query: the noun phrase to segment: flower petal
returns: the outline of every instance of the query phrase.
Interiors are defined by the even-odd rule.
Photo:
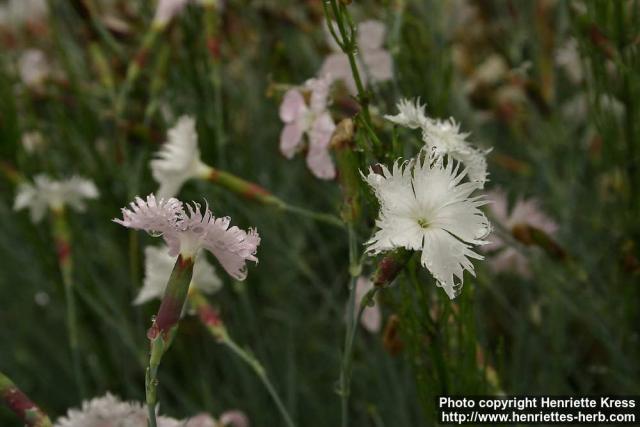
[[[233,277],[238,280],[244,280],[247,275],[246,261],[252,261],[257,262],[258,260],[255,256],[260,240],[258,233],[252,228],[247,232],[236,227],[229,228],[230,218],[218,218],[213,220],[207,225],[206,234],[203,239],[202,246],[211,252],[218,260],[224,269]]]
[[[382,320],[382,314],[379,306],[376,303],[376,305],[364,308],[360,322],[365,329],[372,333],[380,332]],[[357,279],[355,293],[356,303],[356,313],[357,313],[364,297],[373,287],[373,283],[367,278],[362,276]]]
[[[357,42],[360,49],[364,52],[378,49],[382,47],[386,33],[386,27],[384,23],[376,20],[369,20],[361,22],[358,26],[358,33]]]
[[[457,295],[462,287],[464,270],[468,271],[475,276],[474,267],[469,258],[482,259],[483,257],[470,250],[470,246],[460,241],[444,230],[436,228],[429,228],[425,231],[424,238],[424,244],[421,258],[421,262],[432,274],[437,281],[439,286],[443,287],[449,297],[452,299]]]
[[[393,78],[393,62],[390,53],[385,50],[374,50],[376,51],[363,52],[362,59],[365,65],[367,73],[373,82],[382,82],[390,80]]]
[[[249,421],[246,415],[242,412],[238,410],[229,410],[231,411],[226,411],[220,416],[219,420],[223,427],[249,427]]]
[[[301,122],[296,121],[286,125],[282,130],[280,137],[280,151],[286,158],[291,159],[299,149],[299,146],[301,142],[304,130]]]
[[[309,138],[310,142],[309,149],[307,156],[307,165],[316,177],[323,179],[331,179],[335,178],[336,173],[334,164],[329,153],[329,147],[330,139],[335,129],[335,125],[329,113],[326,112],[316,119],[309,134]]]
[[[279,112],[281,120],[285,123],[290,123],[298,119],[306,113],[307,109],[304,98],[298,89],[291,89],[286,92],[280,105]]]

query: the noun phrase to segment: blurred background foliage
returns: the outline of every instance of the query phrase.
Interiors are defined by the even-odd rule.
[[[552,247],[527,245],[496,224],[496,231],[528,259],[531,277],[493,271],[488,262],[476,262],[477,278],[468,277],[461,297],[451,303],[414,258],[394,286],[380,295],[387,330],[376,335],[360,329],[356,340],[351,412],[353,426],[421,426],[435,423],[434,395],[443,394],[639,394],[640,263],[638,259],[640,198],[640,3],[636,1],[457,1],[389,0],[353,2],[349,7],[357,22],[374,18],[387,24],[386,46],[394,58],[394,80],[373,87],[374,122],[384,142],[396,135],[406,156],[414,154],[419,140],[408,132],[393,131],[382,119],[401,97],[421,97],[434,117],[454,116],[477,144],[494,150],[489,154],[490,188],[503,188],[511,199],[534,197],[558,226]],[[25,213],[12,211],[15,187],[10,178],[14,170],[29,178],[42,171],[59,178],[77,173],[94,179],[102,193],[85,214],[70,213],[83,366],[91,397],[109,390],[126,399],[144,400],[145,332],[157,303],[135,307],[130,303],[141,285],[144,245],[157,243],[147,236],[130,234],[110,221],[132,197],[156,190],[147,163],[177,118],[184,113],[196,117],[203,160],[260,184],[283,199],[319,211],[337,213],[340,202],[339,186],[313,178],[300,158],[288,162],[278,153],[278,107],[285,85],[299,85],[316,73],[329,49],[323,29],[322,4],[317,0],[227,1],[218,14],[219,63],[210,62],[202,8],[192,3],[159,38],[129,95],[121,118],[114,111],[115,95],[153,17],[153,2],[108,0],[48,1],[48,13],[6,17],[10,2],[1,1],[0,114],[0,163],[6,179],[0,180],[0,367],[54,418],[82,401],[74,385],[64,321],[64,295],[48,223],[32,224]],[[239,227],[256,226],[261,233],[260,263],[250,270],[247,282],[235,283],[226,276],[224,288],[212,298],[237,342],[250,347],[266,368],[299,426],[325,426],[339,423],[339,398],[335,392],[343,341],[348,262],[346,234],[331,227],[257,206],[207,182],[190,182],[181,193],[182,200],[208,200],[217,215],[230,215]],[[283,422],[254,373],[211,339],[194,317],[186,317],[160,372],[161,411],[178,418],[204,410],[217,414],[228,407],[246,411],[254,426],[276,426]],[[20,60],[26,49],[41,49],[50,67],[47,78],[35,86],[21,79]],[[342,92],[332,107],[335,119],[351,116],[358,106]],[[40,131],[44,143],[30,153],[22,143],[25,132]],[[0,425],[19,425],[11,413],[0,407]],[[396,155],[377,159],[389,163]]]

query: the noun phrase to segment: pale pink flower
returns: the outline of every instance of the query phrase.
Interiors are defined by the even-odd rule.
[[[173,18],[183,10],[189,1],[190,0],[158,0],[157,6],[153,21],[154,25],[159,27],[163,27],[167,25]]]
[[[509,231],[519,225],[529,225],[541,230],[552,236],[557,230],[558,225],[541,210],[537,199],[518,199],[509,213],[507,195],[501,190],[493,190],[487,194],[487,199],[491,201],[489,205],[489,210],[496,221]],[[490,264],[496,272],[508,271],[514,271],[525,277],[530,277],[529,263],[526,257],[517,250],[507,245],[498,235],[494,234],[490,243],[481,248],[486,252],[499,250],[490,260]]]
[[[187,204],[185,209],[185,205],[180,201],[174,198],[156,200],[155,195],[151,194],[144,200],[136,196],[135,201],[130,203],[131,209],[122,208],[123,219],[114,219],[115,222],[129,228],[144,230],[153,235],[162,236],[169,249],[169,253],[172,257],[180,254],[186,258],[194,258],[201,248],[210,251],[218,260],[227,273],[238,280],[245,280],[247,273],[246,261],[258,262],[255,256],[260,241],[260,237],[255,229],[242,230],[235,226],[230,227],[230,217],[215,218],[207,205],[203,211],[198,203]]]
[[[232,410],[222,413],[217,421],[214,418],[207,414],[200,414],[189,419],[185,427],[249,427],[250,423],[246,415],[240,411],[236,410]]]
[[[308,141],[307,165],[313,174],[320,179],[334,179],[336,174],[335,168],[329,152],[330,139],[335,129],[335,125],[327,107],[327,101],[330,85],[329,78],[315,78],[307,81],[302,88],[291,89],[285,93],[279,112],[281,119],[285,124],[280,136],[280,150],[285,157],[290,159],[303,148],[302,141],[306,133]],[[302,91],[310,91],[310,101],[308,105]]]
[[[65,416],[61,417],[55,422],[54,427],[146,427],[147,423],[147,408],[138,402],[123,402],[117,397],[107,393],[105,396],[91,399],[82,403],[82,408],[78,409],[70,409]],[[171,418],[161,416],[157,418],[158,423],[158,427],[177,427],[184,424]]]
[[[65,416],[61,417],[55,422],[54,427],[147,427],[147,407],[139,402],[125,402],[108,393],[104,396],[83,401],[81,409],[70,409]],[[200,414],[185,420],[179,420],[164,416],[157,416],[157,427],[217,427],[229,425],[235,427],[248,427],[248,424],[225,424],[221,417],[220,424],[208,414]]]
[[[380,332],[382,320],[382,314],[379,306],[377,305],[366,307],[363,312],[360,321],[361,325],[368,331],[372,333]],[[365,296],[374,286],[371,280],[363,276],[362,276],[357,279],[355,292],[356,306],[356,313],[359,311],[362,301]]]
[[[364,85],[366,86],[368,81],[375,82],[389,81],[393,76],[392,58],[389,52],[383,48],[384,40],[386,33],[386,28],[383,22],[372,20],[362,22],[358,26],[357,37],[358,51],[356,56],[358,69]],[[335,52],[329,55],[324,61],[319,72],[320,76],[329,76],[334,80],[342,80],[352,94],[357,94],[357,89],[347,55],[343,53],[333,39],[328,29],[326,33],[329,44]],[[336,32],[339,32],[335,25],[331,23],[334,27]]]
[[[34,89],[40,88],[45,82],[51,73],[51,68],[44,52],[37,49],[26,49],[21,55],[18,62],[18,69],[19,75],[23,83],[28,87]]]
[[[219,422],[222,426],[227,427],[249,427],[250,423],[247,417],[243,412],[236,410],[231,410],[225,412],[221,414],[219,418]]]

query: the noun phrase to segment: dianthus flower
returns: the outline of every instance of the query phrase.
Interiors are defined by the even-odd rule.
[[[472,250],[473,246],[487,244],[485,238],[491,230],[489,222],[479,207],[487,203],[482,196],[471,196],[478,186],[471,182],[462,182],[467,172],[459,168],[459,164],[450,158],[442,159],[432,154],[419,156],[418,159],[405,162],[396,161],[391,170],[382,165],[382,175],[371,170],[365,178],[377,197],[380,205],[379,217],[376,223],[378,230],[367,243],[369,253],[375,254],[400,248],[422,251],[421,262],[431,273],[450,298],[455,298],[463,284],[463,274],[466,269],[474,276],[474,267],[470,259],[484,258]]]
[[[280,106],[280,118],[285,124],[280,136],[280,151],[286,158],[291,159],[295,153],[301,150],[303,136],[307,134],[308,140],[307,165],[313,174],[320,179],[334,179],[336,174],[335,168],[329,152],[330,139],[336,127],[327,108],[327,100],[331,81],[327,78],[315,78],[307,81],[302,88],[291,89],[285,93],[283,100]],[[304,91],[310,92],[310,99],[309,104],[305,101]]]

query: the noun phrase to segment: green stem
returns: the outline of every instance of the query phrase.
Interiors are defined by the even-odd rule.
[[[4,401],[8,408],[13,412],[29,427],[51,427],[52,424],[48,416],[17,387],[9,377],[0,372],[0,400]]]
[[[373,126],[369,109],[370,95],[363,84],[357,62],[356,55],[358,49],[357,42],[357,29],[353,22],[348,10],[342,3],[339,6],[336,0],[330,0],[331,7],[340,35],[340,41],[333,29],[328,8],[324,5],[324,11],[327,23],[335,40],[348,58],[350,66],[358,94],[357,97],[362,110],[363,119],[366,124],[366,128],[371,139],[377,146],[381,146],[381,142],[373,130]],[[349,31],[346,30],[348,25]]]
[[[155,410],[157,405],[157,390],[158,380],[157,376],[162,357],[171,344],[179,326],[179,321],[187,296],[193,272],[194,261],[192,256],[184,256],[180,254],[177,259],[170,277],[157,315],[153,320],[152,326],[146,334],[150,342],[150,352],[149,363],[145,376],[145,392],[148,411],[148,427],[157,427]]]
[[[342,426],[347,427],[349,423],[348,411],[350,391],[352,358],[353,354],[353,344],[355,337],[357,323],[365,307],[361,306],[358,314],[354,317],[356,302],[356,290],[355,292],[357,278],[360,273],[361,267],[357,254],[357,238],[353,225],[349,222],[348,228],[349,268],[350,275],[349,294],[346,317],[347,324],[345,338],[344,350],[341,365],[339,381],[339,394],[341,398],[341,412]]]
[[[66,310],[66,324],[70,349],[72,357],[72,361],[74,376],[76,387],[81,398],[86,397],[86,392],[85,381],[81,364],[78,333],[76,301],[75,297],[73,281],[71,243],[71,235],[67,223],[64,209],[58,209],[52,211],[53,220],[52,231],[56,249],[58,262],[63,282]]]
[[[200,320],[217,342],[225,345],[252,369],[260,379],[275,403],[284,420],[287,427],[295,427],[291,417],[273,385],[269,379],[265,369],[257,359],[237,345],[230,337],[216,309],[212,307],[202,293],[193,287],[189,293],[189,301],[195,309],[198,314]]]
[[[116,121],[118,121],[124,110],[126,104],[127,96],[137,80],[149,54],[162,28],[155,25],[152,25],[145,35],[143,39],[140,47],[137,51],[133,60],[129,63],[124,81],[117,99],[116,101],[115,110]]]
[[[344,228],[344,224],[342,220],[336,216],[329,214],[317,212],[303,208],[287,204],[286,204],[281,208],[286,212],[288,212],[296,214],[300,216],[305,217],[330,225],[340,228]]]
[[[220,39],[219,34],[220,21],[219,12],[216,7],[216,2],[209,2],[204,4],[204,15],[205,23],[206,41],[208,52],[208,59],[211,69],[210,74],[210,78],[213,90],[215,111],[214,116],[216,141],[218,153],[217,163],[223,167],[225,166],[225,154],[224,147],[226,144],[226,139],[224,130],[223,113],[222,84],[220,58]]]
[[[267,206],[273,206],[283,211],[292,213],[334,226],[343,228],[344,224],[339,218],[333,215],[317,212],[288,204],[264,188],[252,182],[243,179],[230,173],[216,168],[209,167],[208,171],[202,178],[219,185],[245,198]]]
[[[267,375],[265,369],[256,358],[241,348],[225,333],[222,337],[221,342],[229,348],[234,353],[244,361],[255,373],[259,378],[276,404],[276,405],[284,420],[287,427],[295,427],[295,425],[285,406]]]

